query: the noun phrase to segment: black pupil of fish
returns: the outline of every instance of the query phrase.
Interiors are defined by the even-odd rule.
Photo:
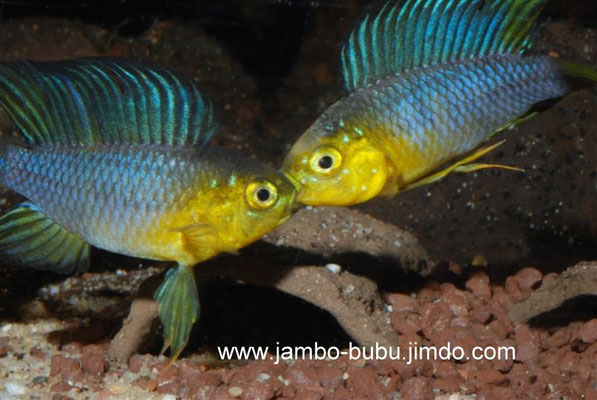
[[[262,188],[257,191],[257,198],[260,202],[264,202],[270,199],[270,192],[268,189]]]
[[[324,169],[328,169],[332,167],[333,161],[332,157],[328,155],[326,155],[320,158],[318,163],[320,168]]]

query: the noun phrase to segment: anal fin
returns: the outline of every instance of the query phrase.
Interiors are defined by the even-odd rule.
[[[89,265],[89,256],[90,246],[77,235],[67,230],[49,218],[36,206],[30,203],[22,203],[0,217],[0,253],[10,261],[24,266],[66,274],[75,271],[86,271]]]
[[[472,163],[476,160],[503,144],[505,140],[501,141],[489,146],[480,148],[470,155],[452,164],[448,167],[402,187],[401,191],[408,190],[436,182],[444,178],[452,172],[457,172],[466,173],[489,168],[497,168],[522,172],[525,170],[515,167],[497,164]]]

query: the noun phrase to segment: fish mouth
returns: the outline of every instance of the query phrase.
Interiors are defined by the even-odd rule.
[[[291,184],[297,192],[301,192],[300,191],[302,188],[302,184],[289,174],[284,171],[280,171]]]

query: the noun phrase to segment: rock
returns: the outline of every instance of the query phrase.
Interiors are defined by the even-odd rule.
[[[584,324],[578,333],[579,338],[585,343],[590,344],[594,344],[597,340],[597,319],[592,319]]]
[[[96,375],[103,375],[107,368],[107,362],[105,358],[105,351],[97,345],[88,345],[82,348],[81,363],[82,367],[84,371]]]
[[[491,296],[491,289],[489,283],[489,279],[488,275],[484,272],[474,272],[471,276],[467,281],[465,287],[476,297],[483,299],[489,299]]]
[[[402,396],[404,400],[432,400],[434,397],[431,384],[427,378],[421,377],[415,377],[406,381],[401,388]]]
[[[392,310],[396,312],[413,312],[417,309],[417,304],[416,299],[408,295],[392,293],[387,298],[388,303],[392,306]]]
[[[515,328],[515,335],[514,339],[516,343],[516,360],[521,361],[527,361],[533,358],[539,354],[539,345],[537,337],[535,333],[531,331],[529,327],[525,325],[517,325]]]

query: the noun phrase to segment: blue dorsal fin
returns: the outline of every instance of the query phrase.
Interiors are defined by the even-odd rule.
[[[514,54],[521,53],[528,49],[532,30],[537,17],[547,0],[390,0],[376,13],[367,14],[360,23],[352,32],[342,51],[342,73],[345,87],[349,92],[392,75],[398,75],[404,71],[459,60],[488,55],[509,53]]]
[[[27,140],[30,145],[57,144],[82,145],[109,144],[148,144],[201,147],[208,143],[217,128],[210,103],[202,96],[192,79],[163,68],[123,59],[99,58],[82,59],[43,63],[27,61],[0,64],[0,102]]]

